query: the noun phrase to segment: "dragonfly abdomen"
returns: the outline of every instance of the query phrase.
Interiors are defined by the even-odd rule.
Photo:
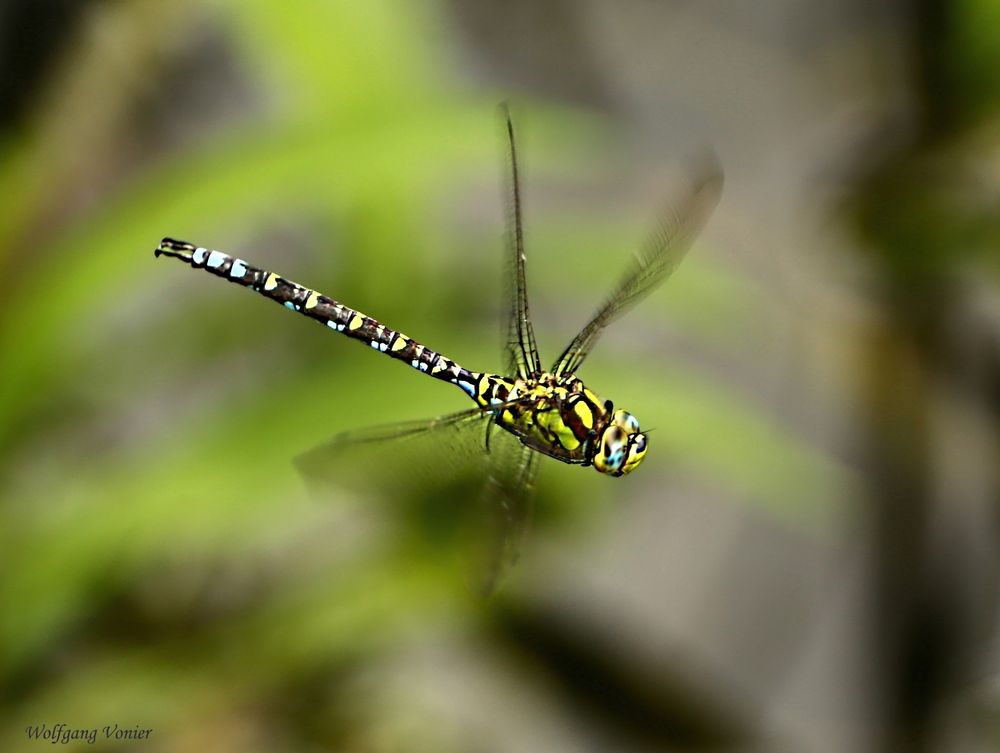
[[[312,289],[219,251],[195,246],[188,242],[164,238],[155,251],[156,256],[164,255],[179,259],[198,269],[203,269],[217,276],[249,288],[255,292],[353,339],[358,340],[385,354],[435,378],[457,385],[471,397],[475,398],[479,374],[471,372],[450,359],[368,316]]]

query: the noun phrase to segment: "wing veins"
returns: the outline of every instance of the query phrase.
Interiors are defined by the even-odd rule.
[[[523,378],[535,376],[542,370],[530,314],[527,295],[520,180],[513,123],[508,107],[504,104],[499,108],[504,121],[508,149],[510,174],[507,240],[509,261],[513,267],[513,290],[508,289],[508,307],[510,312],[506,342],[508,373],[516,372]]]
[[[493,592],[506,571],[516,563],[532,523],[535,481],[537,476],[540,454],[525,445],[519,445],[517,459],[503,467],[493,467],[482,495],[481,503],[487,515],[493,519],[494,531],[480,586],[481,595],[487,596]]]
[[[722,172],[714,159],[700,169],[698,178],[682,201],[671,205],[657,227],[634,257],[618,285],[587,324],[568,345],[553,366],[553,374],[575,373],[587,356],[604,328],[632,307],[672,275],[716,205],[721,194]]]

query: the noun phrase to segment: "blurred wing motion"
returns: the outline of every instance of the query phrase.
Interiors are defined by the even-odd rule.
[[[304,470],[314,467],[325,458],[332,457],[341,447],[351,444],[378,442],[422,435],[436,430],[454,426],[468,422],[483,421],[490,417],[491,413],[478,408],[474,408],[431,419],[423,419],[369,427],[363,429],[346,431],[336,435],[327,443],[304,453],[296,459],[297,466]]]
[[[403,422],[344,432],[324,444],[297,457],[296,465],[309,487],[315,491],[351,483],[348,477],[363,472],[365,483],[380,488],[397,507],[401,497],[411,497],[420,504],[421,498],[430,495],[429,514],[439,520],[429,521],[432,526],[454,532],[471,570],[474,590],[484,596],[491,594],[508,568],[516,561],[532,516],[531,506],[539,455],[503,431],[489,439],[488,451],[484,449],[485,432],[492,428],[493,413],[476,408],[432,419]],[[463,485],[460,466],[466,466],[468,483]],[[449,466],[450,474],[441,474],[441,465]],[[498,404],[498,410],[513,403]]]
[[[503,442],[505,451],[491,450],[489,476],[482,492],[480,508],[486,525],[486,540],[480,549],[486,560],[474,565],[474,571],[482,575],[476,589],[485,597],[493,592],[508,569],[517,562],[532,521],[534,492],[540,454],[520,443]],[[502,457],[505,453],[511,457]]]
[[[662,283],[673,273],[719,201],[723,181],[721,170],[713,156],[700,170],[698,179],[693,182],[692,188],[682,200],[672,205],[656,230],[647,240],[618,286],[590,321],[573,340],[554,364],[552,371],[556,376],[577,372],[604,328]]]
[[[298,456],[293,462],[309,485],[335,483],[340,480],[345,462],[350,461],[348,456],[352,449],[372,444],[421,437],[435,433],[439,441],[451,430],[457,437],[465,428],[475,426],[490,419],[492,414],[478,408],[474,408],[431,419],[416,420],[376,426],[339,433],[327,442]],[[454,451],[454,437],[442,442]],[[386,461],[391,461],[391,457],[386,457]]]
[[[506,105],[500,105],[500,112],[503,122],[508,149],[510,173],[507,240],[508,286],[506,293],[509,314],[505,352],[507,374],[513,374],[526,379],[536,376],[542,371],[529,310],[526,287],[525,261],[521,202],[520,181],[514,131],[511,115]]]

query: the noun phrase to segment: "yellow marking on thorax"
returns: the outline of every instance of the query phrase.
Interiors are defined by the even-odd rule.
[[[588,404],[585,401],[581,400],[574,405],[574,411],[580,419],[584,426],[588,430],[593,428],[593,414]]]
[[[575,436],[570,428],[566,424],[557,410],[547,410],[538,413],[538,425],[551,435],[553,435],[561,446],[567,450],[571,451],[576,449],[580,446],[580,442]]]

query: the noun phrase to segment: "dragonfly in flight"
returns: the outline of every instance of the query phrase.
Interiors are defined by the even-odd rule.
[[[632,260],[616,287],[547,371],[537,349],[527,298],[520,180],[513,122],[505,106],[501,110],[509,159],[510,216],[505,255],[510,270],[507,333],[504,349],[506,368],[503,374],[473,371],[375,319],[325,295],[229,254],[166,237],[155,250],[155,255],[171,257],[245,287],[434,378],[456,386],[476,404],[473,408],[428,420],[418,420],[342,433],[299,459],[299,467],[308,476],[351,445],[427,435],[469,425],[486,426],[484,502],[501,519],[496,549],[482,588],[491,592],[501,572],[514,561],[529,519],[540,455],[544,455],[566,463],[592,467],[603,475],[618,477],[634,471],[646,456],[650,444],[636,417],[593,392],[577,374],[604,328],[671,276],[720,199],[723,175],[714,160],[707,162],[695,173],[686,192],[667,208],[655,229]],[[515,436],[519,443],[515,454],[489,452],[489,435],[495,426]]]

